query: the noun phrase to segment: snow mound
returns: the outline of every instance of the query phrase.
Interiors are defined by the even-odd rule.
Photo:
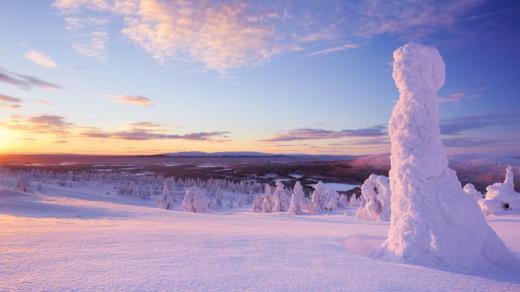
[[[496,183],[487,187],[486,192],[485,199],[480,201],[479,204],[482,210],[485,215],[500,215],[514,212],[519,214],[520,210],[520,194],[514,191],[514,176],[510,165],[506,170],[506,175],[503,183]]]
[[[495,265],[520,271],[520,264],[485,220],[477,204],[464,193],[455,172],[448,167],[448,161],[440,135],[437,98],[436,93],[445,82],[445,64],[437,49],[418,44],[409,43],[394,51],[393,76],[400,93],[399,100],[395,106],[389,124],[389,132],[391,144],[391,159],[390,184],[392,196],[391,207],[391,220],[387,240],[373,252],[373,256],[389,260],[415,264],[460,272],[477,272],[482,267]]]
[[[371,174],[364,182],[361,188],[362,196],[365,204],[357,210],[356,217],[368,220],[390,220],[391,209],[390,206],[390,199],[391,195],[389,177]]]

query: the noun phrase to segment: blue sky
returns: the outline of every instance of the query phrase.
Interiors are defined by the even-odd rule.
[[[250,151],[351,154],[381,153],[388,150],[385,127],[398,94],[391,76],[392,51],[409,41],[421,42],[439,49],[447,65],[447,80],[440,92],[441,125],[448,150],[454,153],[484,152],[518,154],[520,147],[520,85],[517,80],[520,72],[520,5],[509,1],[464,0],[460,1],[259,1],[75,0],[40,1],[6,0],[0,12],[0,105],[0,133],[4,138],[2,152],[148,153],[171,151]]]

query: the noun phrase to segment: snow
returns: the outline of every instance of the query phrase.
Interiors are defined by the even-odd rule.
[[[478,202],[479,201],[483,199],[483,195],[477,190],[473,184],[469,183],[467,183],[463,188],[463,190],[469,197]]]
[[[497,215],[511,213],[520,213],[520,194],[514,191],[514,175],[511,167],[510,166],[506,168],[506,175],[503,183],[496,183],[487,187],[486,192],[485,199],[480,201],[479,204],[484,214],[488,215],[492,214]]]
[[[321,182],[322,185],[325,189],[333,191],[347,191],[360,186],[360,185],[351,184],[341,183],[325,183]],[[318,183],[314,184],[308,185],[315,189],[318,184]]]
[[[0,243],[0,290],[15,291],[69,290],[90,291],[96,290],[243,291],[261,290],[276,291],[386,291],[390,290],[441,291],[514,291],[520,289],[520,276],[495,271],[485,277],[454,273],[421,267],[382,261],[364,256],[370,248],[377,245],[384,239],[389,225],[385,222],[369,222],[340,214],[290,216],[285,213],[260,214],[242,211],[221,211],[202,214],[158,209],[148,205],[143,200],[127,197],[98,195],[63,189],[58,195],[54,191],[45,195],[0,190],[0,224],[2,232]],[[490,218],[490,223],[515,253],[520,253],[520,215]]]
[[[390,202],[391,196],[390,185],[388,177],[371,174],[364,182],[361,187],[362,197],[365,204],[357,210],[356,217],[368,220],[390,220],[391,210]]]
[[[470,273],[497,266],[507,269],[520,271],[520,261],[512,254],[493,230],[489,227],[475,202],[465,194],[455,172],[448,167],[448,161],[440,135],[437,98],[436,93],[445,82],[445,64],[437,49],[418,44],[410,43],[394,51],[393,76],[400,94],[399,100],[395,106],[389,124],[389,132],[391,144],[391,168],[390,172],[391,200],[391,221],[387,240],[372,254],[376,257],[393,261],[415,264],[447,270]]]

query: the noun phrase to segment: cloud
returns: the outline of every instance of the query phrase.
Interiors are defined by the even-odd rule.
[[[55,106],[55,104],[54,103],[44,99],[35,99],[34,102],[44,105],[49,106]]]
[[[485,0],[432,1],[421,1],[411,0],[397,1],[375,0],[367,0],[362,2],[359,8],[360,14],[357,20],[357,27],[352,33],[366,38],[370,38],[382,34],[402,35],[406,37],[404,38],[417,40],[422,38],[437,31],[453,27],[459,17],[467,14],[477,7],[485,2]]]
[[[414,0],[392,1],[375,0],[347,1],[255,1],[233,0],[209,1],[159,0],[56,0],[53,5],[64,15],[68,30],[83,41],[75,41],[73,47],[83,54],[93,56],[105,55],[109,37],[106,19],[122,22],[121,34],[129,40],[143,49],[161,64],[178,63],[199,63],[207,69],[222,73],[238,68],[255,66],[268,61],[274,56],[287,52],[306,51],[310,55],[326,54],[354,48],[353,44],[384,34],[396,35],[402,38],[418,40],[441,30],[451,30],[461,17],[471,17],[474,9],[486,0],[435,1],[431,0],[420,1]]]
[[[438,99],[440,103],[457,103],[465,100],[474,99],[482,97],[482,93],[480,92],[484,89],[482,88],[476,88],[478,89],[464,90],[460,90],[452,92],[446,96],[440,97]]]
[[[143,48],[161,63],[183,60],[187,57],[193,61],[204,64],[207,69],[223,72],[229,69],[245,66],[252,66],[267,60],[278,50],[269,41],[274,37],[272,29],[267,25],[257,21],[251,21],[246,18],[245,4],[239,1],[227,3],[175,1],[171,1],[167,4],[156,0],[146,0],[132,7],[126,6],[124,10],[115,9],[116,13],[124,15],[126,26],[122,31],[125,36]]]
[[[57,8],[66,12],[76,10],[81,8],[85,8],[93,10],[107,10],[110,6],[109,1],[103,0],[57,0],[52,4]]]
[[[370,127],[362,129],[334,131],[330,130],[320,129],[305,128],[292,130],[287,132],[278,134],[270,138],[263,140],[269,142],[284,142],[288,141],[309,140],[335,139],[339,138],[352,137],[376,137],[386,135],[385,127],[379,125],[378,126]]]
[[[53,69],[57,67],[56,63],[49,57],[40,52],[34,50],[30,50],[24,53],[25,58],[42,67],[49,68]]]
[[[338,46],[336,46],[325,49],[320,50],[312,52],[307,55],[309,55],[313,56],[318,55],[330,54],[331,53],[343,51],[351,49],[359,48],[359,45],[350,43],[348,43]]]
[[[115,100],[120,103],[127,104],[142,106],[149,106],[153,103],[151,103],[151,99],[147,97],[135,95],[129,96],[131,95],[124,95],[116,98]]]
[[[41,134],[47,134],[64,135],[68,133],[70,128],[72,124],[66,121],[64,117],[56,115],[39,115],[27,117],[19,116],[14,115],[8,118],[7,120],[0,122],[0,126],[14,130],[34,133]]]
[[[164,130],[165,126],[161,124],[150,122],[140,122],[130,124],[129,130],[117,131],[108,131],[98,128],[79,125],[69,122],[64,116],[44,114],[45,115],[25,116],[13,115],[6,119],[0,122],[0,126],[5,128],[30,134],[48,134],[56,136],[62,140],[78,137],[89,138],[114,139],[137,141],[160,140],[180,140],[203,141],[213,141],[218,142],[229,137],[229,132],[225,131],[196,132],[181,134],[172,134]]]
[[[73,49],[79,53],[86,56],[97,58],[102,60],[106,58],[106,50],[108,39],[108,33],[102,30],[97,30],[95,31],[87,32],[83,34],[84,40],[80,41],[73,42],[72,45]]]
[[[60,90],[64,88],[59,85],[55,84],[38,78],[33,76],[14,73],[0,68],[0,82],[13,85],[25,90],[29,90],[33,87],[38,87],[44,89]]]
[[[485,138],[463,137],[454,137],[450,138],[443,138],[444,145],[447,147],[475,147],[490,146],[497,145],[501,144],[505,142],[510,142],[510,141],[503,140],[501,139]]]
[[[497,127],[506,127],[512,125],[516,125],[520,124],[520,113],[516,113],[498,113],[478,115],[472,115],[446,119],[442,119],[440,122],[441,133],[445,135],[455,135],[460,134],[467,131],[486,128]]]
[[[173,134],[161,133],[154,131],[140,129],[136,129],[127,131],[108,132],[100,130],[92,130],[86,131],[80,134],[82,137],[95,138],[112,138],[117,139],[138,141],[155,140],[190,140],[203,141],[211,140],[214,138],[227,138],[229,133],[230,132],[202,132],[183,134],[181,135],[177,134]]]
[[[64,13],[69,16],[65,16],[66,29],[73,35],[72,47],[75,51],[83,55],[101,60],[106,59],[109,36],[106,30],[106,26],[109,22],[108,18],[100,17],[86,17],[70,16],[71,12],[73,15],[75,11],[74,9],[64,10]],[[100,9],[92,9],[96,11]]]
[[[18,98],[13,97],[6,95],[4,95],[0,94],[0,108],[15,109],[21,107],[22,100]]]

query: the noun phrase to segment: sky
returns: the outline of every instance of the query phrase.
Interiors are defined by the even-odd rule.
[[[146,154],[185,151],[258,151],[276,153],[341,154],[372,154],[388,152],[389,148],[386,126],[399,93],[391,76],[392,51],[408,42],[418,42],[438,48],[446,64],[446,83],[439,92],[441,133],[449,153],[520,154],[520,28],[520,2],[496,0],[422,1],[390,1],[376,0],[342,1],[331,0],[269,1],[209,0],[203,1],[159,0],[3,0],[0,14],[0,153]]]

